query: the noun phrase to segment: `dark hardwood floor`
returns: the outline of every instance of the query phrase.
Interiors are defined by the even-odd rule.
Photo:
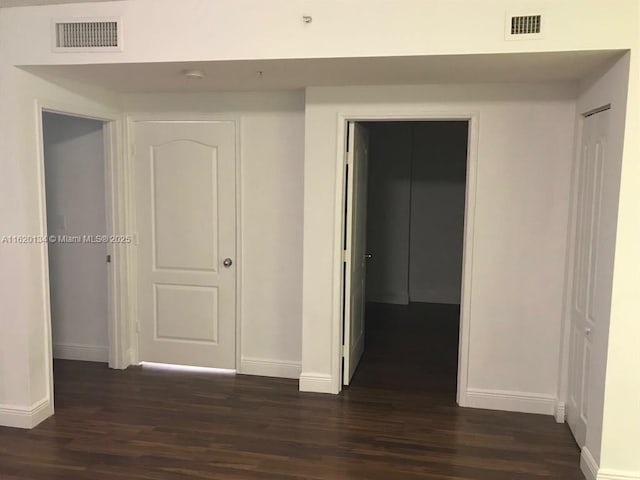
[[[30,431],[0,428],[0,480],[83,480],[128,479],[151,480],[246,479],[486,480],[583,479],[578,467],[579,453],[566,426],[556,424],[552,417],[457,408],[455,401],[457,328],[455,307],[415,304],[408,307],[373,305],[368,310],[367,349],[350,387],[340,396],[298,393],[296,380],[160,371],[136,367],[123,372],[109,370],[105,365],[70,361],[55,361],[56,415]]]

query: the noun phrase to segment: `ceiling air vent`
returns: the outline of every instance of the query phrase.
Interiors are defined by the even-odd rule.
[[[539,34],[541,31],[541,15],[530,15],[526,16],[517,16],[511,17],[511,35],[534,34]]]
[[[534,14],[507,14],[505,29],[505,37],[509,40],[523,40],[536,38],[540,38],[542,33],[542,14],[538,13]]]
[[[73,19],[71,20],[58,20],[53,22],[53,43],[54,51],[61,52],[94,51],[121,51],[121,26],[118,19],[101,19],[97,20],[89,19]]]

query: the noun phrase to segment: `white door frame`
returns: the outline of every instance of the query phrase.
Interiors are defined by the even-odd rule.
[[[83,106],[46,100],[36,100],[36,122],[40,212],[39,210],[40,231],[47,236],[47,213],[46,198],[43,126],[42,117],[45,112],[101,121],[103,122],[105,177],[106,231],[107,236],[126,236],[129,231],[127,227],[127,177],[123,162],[122,149],[122,117],[116,112],[90,108]],[[107,268],[108,328],[109,368],[123,369],[130,365],[128,326],[130,319],[127,298],[130,284],[128,274],[128,256],[129,248],[127,243],[107,243],[107,254],[111,256],[111,268]],[[48,243],[42,242],[42,253],[43,304],[45,313],[45,351],[47,383],[47,395],[50,400],[52,412],[54,407],[53,360],[49,265]]]
[[[479,128],[479,113],[474,111],[444,111],[420,110],[410,113],[398,113],[387,111],[360,113],[338,113],[337,130],[336,200],[335,204],[333,290],[332,349],[332,376],[334,380],[334,391],[340,392],[342,388],[342,343],[343,327],[342,316],[343,292],[342,241],[344,233],[344,175],[347,158],[345,147],[348,127],[348,122],[403,121],[468,121],[468,136],[463,259],[460,325],[457,392],[457,403],[461,406],[467,406],[467,397],[471,317],[471,298],[476,197]]]
[[[569,212],[567,224],[566,247],[565,251],[566,261],[564,276],[564,284],[562,310],[562,318],[560,334],[560,342],[558,370],[559,371],[557,385],[558,393],[554,408],[554,417],[557,423],[564,423],[566,419],[566,407],[568,399],[569,387],[570,343],[571,319],[571,301],[574,285],[573,276],[575,261],[573,247],[577,239],[577,230],[578,182],[580,158],[582,153],[580,146],[583,138],[584,114],[576,113],[574,140],[574,152],[571,170]]]
[[[225,122],[234,124],[235,140],[235,148],[236,226],[236,249],[234,262],[236,266],[236,294],[235,298],[236,324],[236,333],[235,364],[237,373],[241,373],[241,355],[242,313],[241,308],[242,264],[242,241],[241,166],[241,117],[236,114],[203,114],[184,112],[157,112],[153,113],[131,112],[125,116],[125,142],[128,147],[125,153],[127,168],[130,173],[129,198],[129,213],[131,220],[132,232],[137,232],[135,178],[134,160],[135,124],[142,122],[187,122],[200,123]],[[132,248],[129,262],[132,287],[129,292],[130,297],[129,306],[132,318],[137,318],[138,304],[137,272],[138,264],[137,248]],[[137,322],[131,322],[129,332],[131,340],[131,365],[140,363]],[[137,233],[134,233],[135,244],[138,240]]]

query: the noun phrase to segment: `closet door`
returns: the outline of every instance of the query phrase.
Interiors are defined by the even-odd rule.
[[[609,110],[585,118],[583,124],[581,151],[578,168],[576,223],[574,250],[573,288],[571,298],[571,308],[569,384],[567,411],[567,421],[579,446],[585,446],[587,426],[589,418],[589,393],[592,374],[591,368],[594,336],[602,333],[597,329],[603,320],[598,305],[606,290],[598,281],[601,276],[599,260],[601,226],[600,222],[602,201],[603,177],[609,117]]]

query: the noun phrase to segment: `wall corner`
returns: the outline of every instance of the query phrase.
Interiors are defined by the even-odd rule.
[[[29,406],[0,405],[0,425],[8,427],[27,429],[32,429],[54,414],[53,405],[50,398],[46,398]]]
[[[299,378],[299,390],[302,392],[325,393],[330,394],[338,394],[339,392],[336,388],[336,383],[331,375],[327,374],[311,372],[303,372]]]

